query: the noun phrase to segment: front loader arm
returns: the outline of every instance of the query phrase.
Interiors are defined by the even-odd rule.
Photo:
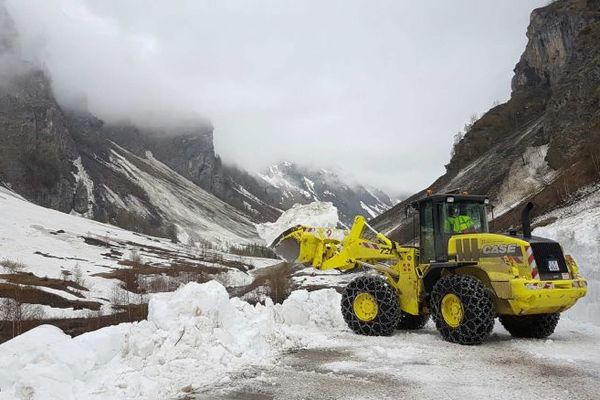
[[[376,242],[362,238],[364,230],[368,226],[363,216],[357,216],[349,232],[344,237],[341,230],[326,228],[314,228],[300,225],[287,230],[278,237],[271,245],[275,252],[290,262],[294,262],[311,265],[315,268],[323,270],[336,269],[344,270],[351,269],[359,265],[369,265],[378,261],[392,260],[400,258],[399,252],[401,248],[382,234],[376,232]]]

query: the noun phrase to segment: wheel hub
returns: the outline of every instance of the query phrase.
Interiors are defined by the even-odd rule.
[[[368,293],[363,292],[358,295],[354,300],[353,305],[354,313],[360,320],[365,321],[371,321],[377,316],[378,312],[378,307],[376,299],[372,295]]]
[[[441,308],[442,316],[446,324],[453,328],[457,328],[463,320],[464,315],[464,311],[462,303],[459,297],[455,294],[449,293],[444,296],[441,303]]]

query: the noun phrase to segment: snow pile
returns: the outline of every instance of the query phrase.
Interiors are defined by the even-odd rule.
[[[334,228],[338,225],[339,219],[337,208],[330,202],[321,202],[317,201],[304,205],[296,204],[291,208],[283,213],[276,222],[259,224],[257,226],[257,230],[260,236],[267,244],[271,244],[281,233],[290,228],[297,225],[301,225],[317,227]]]
[[[573,319],[592,323],[600,326],[600,191],[597,187],[592,193],[581,201],[569,207],[557,210],[549,214],[548,217],[555,217],[559,219],[552,224],[534,229],[534,235],[550,238],[559,242],[563,247],[565,254],[571,254],[578,264],[581,273],[588,281],[588,295],[582,299],[570,310],[566,312],[566,316]]]
[[[236,298],[230,300],[224,287],[213,280],[204,284],[191,283],[174,292],[155,295],[150,300],[148,320],[137,323],[122,324],[72,338],[53,326],[40,326],[0,346],[0,399],[103,399],[170,398],[190,392],[209,384],[229,382],[229,373],[246,366],[271,364],[280,352],[319,341],[326,342],[327,338],[314,327],[342,329],[345,325],[339,313],[340,295],[331,289],[309,293],[305,291],[294,292],[282,305],[267,304],[252,306]]]

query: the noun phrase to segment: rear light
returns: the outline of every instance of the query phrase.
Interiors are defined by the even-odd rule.
[[[565,260],[569,269],[571,272],[573,277],[575,278],[579,277],[579,272],[577,264],[571,255],[565,255]]]

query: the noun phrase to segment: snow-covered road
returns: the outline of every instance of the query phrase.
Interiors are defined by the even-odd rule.
[[[0,345],[0,399],[38,400],[159,399],[378,399],[393,398],[520,399],[597,399],[600,392],[600,327],[564,319],[549,340],[531,340],[513,339],[498,324],[491,338],[480,346],[460,346],[443,341],[431,324],[421,331],[395,333],[392,337],[367,337],[354,334],[348,329],[340,314],[340,294],[332,289],[295,291],[281,304],[266,303],[253,306],[236,298],[230,299],[226,289],[215,280],[204,284],[190,283],[173,292],[152,295],[149,305],[148,320],[108,327],[72,338],[53,326],[40,326]]]
[[[275,366],[248,369],[236,376],[232,376],[232,381],[189,397],[197,400],[218,399],[394,399],[542,399],[598,399],[600,391],[600,328],[585,326],[565,320],[560,322],[556,333],[545,341],[514,339],[498,324],[490,340],[481,346],[467,347],[442,341],[431,323],[423,330],[415,332],[397,332],[393,337],[361,337],[348,332],[331,332],[333,337],[327,346],[314,346],[284,355]]]

